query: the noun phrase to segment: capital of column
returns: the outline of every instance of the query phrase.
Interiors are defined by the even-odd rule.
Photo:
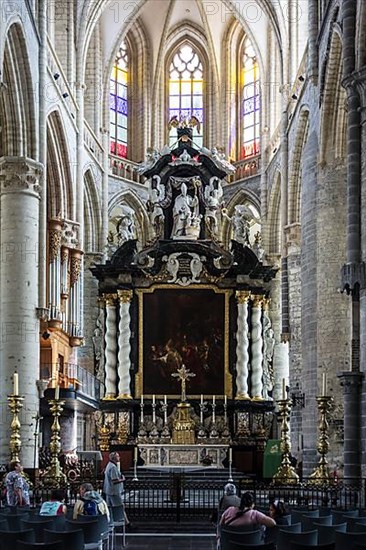
[[[49,240],[49,258],[50,262],[54,261],[59,255],[61,249],[62,231],[62,223],[61,219],[50,219],[49,222],[49,230],[48,234]]]
[[[354,262],[350,263],[344,264],[341,271],[342,287],[349,295],[352,291],[357,283],[359,284],[361,289],[366,289],[366,266],[364,262],[356,263]]]
[[[340,381],[340,385],[343,387],[343,391],[344,395],[357,395],[361,386],[362,382],[364,378],[364,373],[351,371],[345,371],[338,374],[337,375]]]
[[[132,299],[133,294],[132,290],[124,290],[119,289],[117,292],[118,298],[120,303],[130,303]]]
[[[1,194],[29,192],[34,193],[40,199],[41,186],[38,183],[40,177],[43,172],[43,165],[35,160],[24,157],[2,157],[0,160],[0,186]]]
[[[252,295],[253,305],[253,307],[260,308],[263,302],[264,298],[264,296],[262,295]]]
[[[236,291],[235,295],[238,302],[238,304],[240,304],[247,303],[249,300],[251,296],[251,291],[241,290],[240,291]]]
[[[117,295],[118,294],[112,293],[105,293],[107,294],[103,294],[103,300],[105,301],[106,307],[116,306],[114,305],[116,305]]]
[[[81,271],[81,261],[83,253],[82,251],[74,249],[70,249],[71,256],[70,267],[70,286],[73,286],[79,279]]]
[[[287,249],[296,248],[300,249],[301,239],[301,224],[297,222],[288,225],[284,227],[285,240],[287,248]]]

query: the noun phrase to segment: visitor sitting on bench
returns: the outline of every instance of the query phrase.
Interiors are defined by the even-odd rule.
[[[238,527],[252,525],[254,530],[261,528],[262,526],[267,527],[272,527],[276,525],[275,520],[254,509],[254,500],[252,492],[245,492],[241,498],[240,507],[233,506],[229,507],[223,514],[220,521],[220,525],[224,528],[229,526],[232,527]]]

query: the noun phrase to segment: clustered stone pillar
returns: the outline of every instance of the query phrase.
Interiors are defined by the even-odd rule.
[[[344,478],[360,479],[361,475],[361,463],[360,456],[361,450],[360,446],[361,436],[360,413],[360,392],[362,381],[364,377],[363,373],[347,371],[349,372],[343,372],[338,375],[344,394]]]
[[[0,162],[1,218],[0,224],[1,236],[1,301],[2,323],[2,351],[0,363],[1,393],[1,411],[0,436],[2,442],[9,441],[10,418],[7,406],[6,396],[12,393],[12,378],[15,368],[19,374],[19,393],[25,397],[24,404],[21,415],[21,436],[22,442],[21,459],[25,467],[33,468],[33,428],[29,419],[40,409],[36,381],[39,377],[39,323],[36,313],[38,302],[38,261],[39,257],[38,240],[40,188],[38,182],[42,169],[40,164],[30,159],[14,157],[3,157]],[[9,451],[7,445],[1,445],[0,459],[3,464],[9,460]]]

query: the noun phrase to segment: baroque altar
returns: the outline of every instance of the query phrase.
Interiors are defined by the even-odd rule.
[[[234,168],[217,149],[198,148],[194,143],[192,129],[187,121],[178,124],[177,142],[171,147],[166,146],[160,151],[151,151],[138,170],[145,177],[148,193],[145,205],[138,212],[129,204],[121,205],[120,220],[115,220],[116,236],[111,229],[110,257],[106,262],[90,268],[99,285],[99,312],[95,340],[96,374],[105,387],[100,413],[96,418],[99,443],[105,451],[117,446],[136,446],[148,456],[147,450],[154,448],[158,463],[164,460],[170,463],[170,444],[184,446],[188,453],[174,456],[189,456],[196,444],[195,462],[204,445],[224,449],[230,446],[238,458],[252,451],[252,463],[256,464],[271,433],[273,416],[273,357],[274,341],[270,312],[270,282],[277,270],[265,260],[265,253],[261,246],[259,214],[249,202],[235,203],[228,180]],[[174,376],[184,367],[192,375],[186,388],[180,392]],[[121,234],[121,226],[130,230]]]

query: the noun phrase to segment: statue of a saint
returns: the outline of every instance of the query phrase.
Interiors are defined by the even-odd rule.
[[[206,208],[205,215],[205,223],[209,234],[213,237],[219,238],[219,233],[221,218],[221,212],[219,208],[221,204],[223,193],[222,187],[220,181],[217,177],[210,178],[209,184],[205,188],[204,192]],[[215,179],[217,183],[215,188]]]
[[[121,207],[121,215],[116,227],[117,233],[118,244],[121,245],[125,242],[136,238],[135,217],[135,213],[133,209],[125,205]]]
[[[148,208],[150,222],[154,229],[157,239],[163,235],[164,225],[164,212],[161,203],[165,197],[165,190],[164,185],[160,184],[160,176],[154,176],[153,179],[157,179],[157,183],[151,187],[149,197],[147,204],[147,210]]]
[[[180,194],[176,197],[173,208],[173,227],[171,235],[171,238],[175,239],[182,238],[198,238],[200,226],[199,203],[196,193],[193,197],[188,194],[187,189],[187,185],[183,182],[180,188]]]

